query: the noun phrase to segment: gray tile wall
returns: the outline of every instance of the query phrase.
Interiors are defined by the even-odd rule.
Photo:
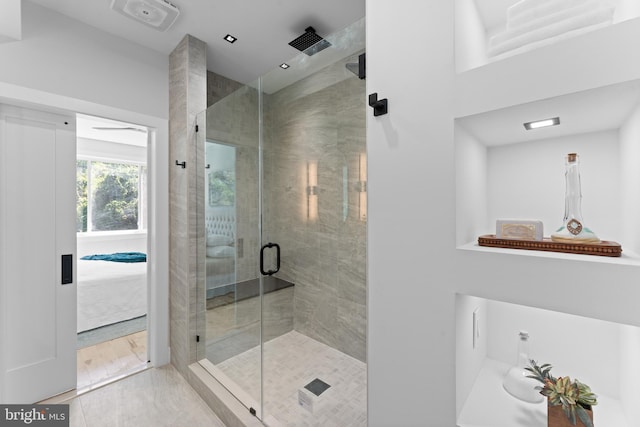
[[[243,85],[236,81],[207,70],[207,107],[211,106],[229,95],[242,87]]]
[[[204,191],[197,191],[198,183],[203,182],[203,171],[195,167],[203,154],[204,146],[202,137],[196,142],[195,124],[197,114],[206,109],[206,47],[205,43],[187,34],[170,55],[170,81],[169,96],[170,100],[169,145],[170,163],[169,167],[170,251],[170,332],[171,362],[183,376],[187,377],[188,365],[196,360],[196,324],[204,324],[204,307],[198,307],[197,291],[204,292],[204,274],[198,274],[199,266],[197,260],[204,250],[203,233],[199,232],[198,210],[204,206]],[[175,165],[175,161],[186,161],[187,165],[185,169]]]
[[[366,104],[365,83],[345,69],[345,62],[357,62],[357,54],[273,94],[263,96],[264,167],[263,224],[265,241],[278,242],[282,248],[282,265],[279,277],[294,283],[294,326],[296,330],[362,361],[366,361],[366,222],[360,219],[358,190],[360,155],[366,153]],[[260,238],[258,232],[259,210],[258,91],[247,86],[243,86],[212,106],[207,113],[207,138],[237,146],[237,238],[242,238],[244,258],[238,258],[238,281],[258,276],[257,270]],[[318,162],[318,219],[313,221],[307,219],[306,166],[309,161]],[[235,85],[225,83],[224,87],[229,88]]]
[[[282,248],[281,278],[295,283],[294,304],[294,324],[295,330],[337,349],[362,361],[366,361],[366,223],[359,217],[359,156],[366,153],[366,110],[364,82],[345,69],[345,62],[357,62],[356,54],[269,96],[265,103],[264,188],[264,229],[267,240],[279,243]],[[307,218],[307,162],[318,162],[318,216],[316,220]]]
[[[260,218],[259,211],[259,112],[258,104],[259,96],[257,90],[244,85],[207,109],[207,139],[236,146],[236,228],[238,251],[238,256],[236,260],[236,277],[239,282],[259,277],[258,264],[258,258],[260,246],[259,223]],[[209,77],[218,75],[209,72]],[[228,87],[234,86],[229,82]],[[225,78],[218,76],[218,80]]]

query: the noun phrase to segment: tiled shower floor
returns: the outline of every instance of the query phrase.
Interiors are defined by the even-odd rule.
[[[282,426],[366,426],[366,364],[358,360],[297,332],[292,331],[265,343],[263,361],[265,406],[263,419],[273,416]],[[258,401],[260,393],[260,366],[255,362],[260,360],[260,347],[255,347],[215,365]],[[298,404],[298,390],[317,378],[331,386],[314,400],[313,413]]]

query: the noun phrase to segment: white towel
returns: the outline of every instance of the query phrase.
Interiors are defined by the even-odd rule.
[[[580,4],[568,9],[557,11],[553,9],[545,8],[536,9],[538,15],[535,19],[531,19],[524,21],[519,21],[521,25],[515,26],[507,24],[507,30],[496,34],[489,40],[489,46],[498,45],[510,39],[513,39],[521,35],[535,31],[539,29],[547,27],[557,23],[562,23],[565,21],[571,21],[590,14],[605,9],[597,5],[597,1],[589,1],[586,3],[582,0]]]
[[[613,9],[605,7],[587,11],[579,15],[572,15],[561,20],[557,20],[545,21],[543,25],[538,28],[533,28],[525,27],[528,31],[522,28],[517,31],[507,31],[496,35],[490,39],[487,55],[492,57],[529,44],[561,35],[567,32],[603,23],[610,24],[613,16]]]
[[[553,37],[530,43],[495,56],[488,57],[488,61],[491,62],[497,61],[543,47],[555,44],[568,39],[600,29],[610,26],[611,24],[607,22],[597,24],[569,31]]]
[[[529,13],[534,10],[541,8],[546,8],[550,7],[554,10],[561,10],[573,7],[588,0],[522,0],[507,9],[507,21],[511,21]]]
[[[521,26],[526,25],[538,20],[553,16],[569,16],[573,14],[577,16],[585,11],[598,9],[606,6],[599,0],[567,0],[561,1],[555,0],[550,2],[536,3],[536,7],[525,10],[514,16],[508,16],[507,21],[507,30],[514,30]]]

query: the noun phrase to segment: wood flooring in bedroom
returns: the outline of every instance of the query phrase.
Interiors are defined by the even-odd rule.
[[[81,393],[87,389],[94,388],[147,368],[147,334],[146,330],[77,350],[77,391]]]

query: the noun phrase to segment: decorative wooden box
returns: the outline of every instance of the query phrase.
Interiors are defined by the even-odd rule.
[[[483,235],[478,238],[478,245],[483,246],[516,249],[532,250],[556,252],[579,254],[615,257],[620,257],[622,252],[621,244],[609,241],[602,241],[598,243],[565,243],[552,241],[550,238],[545,238],[541,241],[527,240],[503,239],[498,238],[494,235]]]

